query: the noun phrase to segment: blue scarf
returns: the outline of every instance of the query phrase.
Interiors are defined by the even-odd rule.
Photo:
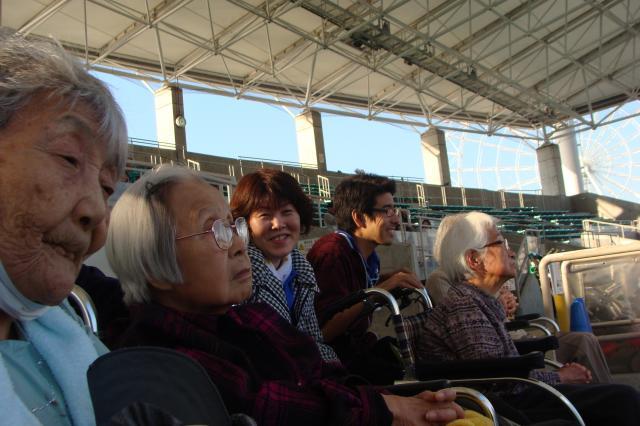
[[[95,419],[87,382],[86,373],[89,366],[98,356],[98,352],[86,331],[78,322],[60,307],[44,307],[28,300],[37,313],[32,310],[30,316],[37,316],[33,319],[19,321],[26,335],[25,339],[31,343],[49,367],[62,391],[73,425],[95,425]],[[39,421],[24,404],[16,393],[3,359],[0,355],[0,412],[3,424],[28,425],[40,425]],[[0,293],[4,299],[7,291],[25,299],[14,286],[0,262],[0,287],[6,290]]]
[[[35,319],[44,314],[50,307],[33,302],[24,296],[13,284],[1,262],[0,263],[0,309],[13,318],[22,321],[26,321]]]

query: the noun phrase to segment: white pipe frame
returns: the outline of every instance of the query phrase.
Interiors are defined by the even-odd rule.
[[[555,318],[553,311],[553,303],[550,282],[547,269],[550,264],[571,260],[586,259],[598,259],[612,255],[627,255],[635,252],[640,255],[640,243],[631,243],[631,244],[620,246],[611,246],[557,253],[547,255],[542,258],[539,265],[539,270],[540,284],[545,312],[545,316]],[[572,302],[568,283],[563,278],[562,283],[565,303],[568,308]]]

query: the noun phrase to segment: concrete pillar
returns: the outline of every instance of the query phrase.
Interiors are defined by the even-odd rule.
[[[562,173],[564,182],[565,194],[568,196],[579,194],[584,192],[584,187],[580,161],[575,131],[572,127],[562,132],[558,138],[558,143],[561,160]]]
[[[421,147],[426,183],[443,186],[451,186],[450,173],[447,154],[445,135],[443,131],[432,126],[430,129],[421,135]]]
[[[564,195],[564,183],[562,173],[560,153],[558,145],[546,142],[536,150],[540,178],[542,186],[542,194],[555,196],[560,195]]]
[[[295,117],[296,137],[297,141],[299,162],[305,164],[309,164],[317,166],[318,172],[326,172],[327,170],[322,127],[321,116],[318,111],[309,110]]]
[[[186,162],[185,158],[187,149],[186,144],[186,130],[185,132],[186,121],[184,115],[184,106],[183,102],[182,89],[176,86],[168,85],[161,88],[155,92],[155,107],[157,138],[160,144],[160,148],[164,149],[175,150],[176,154],[175,160],[182,165]]]

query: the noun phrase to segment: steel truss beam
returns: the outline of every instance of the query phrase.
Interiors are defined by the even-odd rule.
[[[528,127],[552,139],[568,118],[578,120],[571,125],[577,132],[621,119],[594,115],[597,110],[639,98],[640,82],[636,82],[640,64],[635,45],[640,37],[640,18],[632,0],[587,0],[583,3],[564,0],[464,0],[435,1],[436,8],[417,0],[292,0],[199,0],[198,7],[190,0],[145,0],[146,10],[135,10],[127,0],[54,0],[15,28],[34,36],[43,22],[50,26],[53,17],[76,19],[77,9],[65,8],[67,4],[84,2],[84,45],[78,40],[62,42],[96,69],[123,68],[125,74],[140,73],[151,81],[180,81],[195,89],[303,109],[312,108],[335,114],[343,114],[416,127],[435,125],[450,127],[445,120],[458,120],[473,123],[470,131],[493,134],[509,127]],[[88,46],[92,32],[101,26],[87,22],[86,3],[96,5],[131,21],[104,45]],[[146,59],[125,54],[138,36],[151,28],[155,46],[146,45],[147,51],[157,51],[157,59]],[[181,9],[200,16],[211,28],[210,36],[182,24],[186,14],[173,15]],[[584,43],[566,44],[568,32],[575,40],[577,31],[598,31],[600,41],[587,49]],[[189,46],[181,56],[175,55],[176,40]],[[334,71],[319,67],[327,60],[337,61]],[[247,42],[260,49],[259,54],[248,54]],[[599,64],[603,52],[611,52],[609,63]],[[219,10],[228,14],[221,29]],[[305,18],[309,13],[321,18],[321,22]],[[407,21],[407,11],[420,11]],[[219,57],[212,68],[206,60]],[[536,142],[539,136],[522,136]],[[302,82],[301,72],[308,73]]]

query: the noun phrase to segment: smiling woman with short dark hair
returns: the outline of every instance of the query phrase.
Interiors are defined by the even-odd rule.
[[[253,275],[253,291],[249,303],[266,302],[297,329],[314,338],[325,361],[338,362],[337,356],[332,348],[324,342],[317,319],[314,304],[318,288],[312,267],[297,247],[301,234],[307,233],[311,225],[313,210],[312,203],[293,176],[285,172],[272,169],[263,169],[243,176],[233,194],[231,208],[235,217],[244,217],[249,225],[251,240],[248,250],[252,265]]]

